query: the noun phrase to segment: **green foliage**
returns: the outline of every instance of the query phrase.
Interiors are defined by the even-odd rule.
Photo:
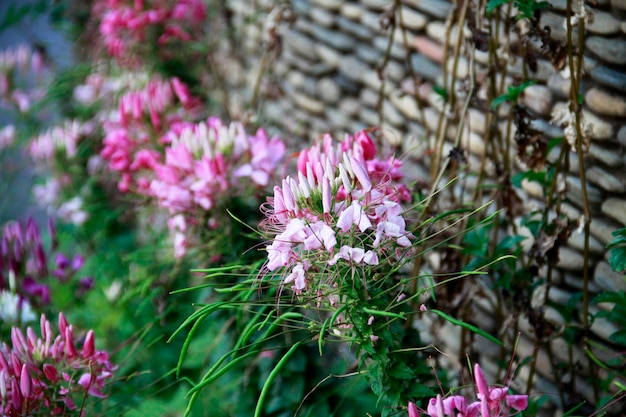
[[[516,20],[527,19],[535,19],[536,12],[551,7],[549,3],[545,1],[527,0],[488,0],[486,8],[487,16],[490,16],[495,9],[503,5],[511,3],[518,9],[519,13],[515,16]]]
[[[605,318],[611,322],[616,324],[622,328],[608,336],[610,340],[622,346],[626,346],[626,293],[623,289],[622,291],[612,292],[603,292],[597,295],[594,299],[594,303],[613,303],[613,305],[609,311],[599,311],[595,316]]]
[[[609,263],[613,269],[617,272],[626,272],[626,228],[623,228],[612,232],[612,236],[614,237],[613,241],[606,246],[609,251]]]
[[[49,9],[50,2],[46,0],[37,0],[39,1],[20,5],[13,3],[8,6],[5,13],[6,13],[0,21],[0,32],[4,31],[12,26],[20,24],[30,19],[33,20],[45,14]]]
[[[517,86],[507,86],[507,92],[493,99],[491,105],[491,109],[494,110],[501,104],[505,102],[517,103],[520,96],[526,88],[537,83],[537,80],[528,80],[521,83]]]

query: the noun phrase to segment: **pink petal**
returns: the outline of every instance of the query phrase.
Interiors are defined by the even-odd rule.
[[[522,411],[525,410],[528,406],[528,395],[507,395],[506,398],[506,403],[508,406],[513,408],[518,411]]]

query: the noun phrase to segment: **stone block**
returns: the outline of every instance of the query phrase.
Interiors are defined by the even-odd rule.
[[[605,116],[622,117],[626,117],[626,97],[608,91],[598,87],[590,88],[585,95],[585,104],[594,112]]]

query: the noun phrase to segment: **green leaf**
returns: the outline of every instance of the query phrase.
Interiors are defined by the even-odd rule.
[[[496,253],[500,253],[511,250],[511,249],[516,248],[519,243],[526,239],[526,237],[519,235],[513,236],[507,236],[497,245],[496,249]]]
[[[594,298],[593,303],[598,303],[607,302],[626,305],[626,294],[623,290],[619,292],[604,292],[600,293]]]
[[[489,17],[492,11],[499,7],[503,5],[511,2],[511,0],[490,0],[487,2],[486,11],[488,17]]]
[[[548,153],[558,145],[562,143],[564,139],[564,137],[557,137],[550,139],[548,142],[546,153]]]
[[[492,110],[495,109],[501,104],[507,101],[508,98],[506,94],[502,94],[502,95],[497,97],[492,101],[491,108]]]
[[[463,327],[475,333],[500,346],[503,346],[503,344],[500,340],[481,329],[475,326],[457,319],[439,310],[433,309],[427,310],[436,314],[453,324]]]
[[[608,250],[609,249],[622,243],[626,243],[626,228],[621,228],[623,229],[619,229],[612,232],[612,236],[614,237],[613,241],[606,246]]]
[[[402,362],[396,362],[389,371],[389,375],[395,378],[402,379],[412,379],[415,377],[415,373],[406,363]]]
[[[622,329],[614,333],[609,336],[609,339],[614,342],[621,345],[626,346],[626,329]]]
[[[408,393],[408,397],[413,398],[424,398],[433,397],[437,395],[430,387],[423,385],[419,383],[413,383],[409,389]]]
[[[494,110],[501,104],[507,101],[511,102],[516,103],[519,97],[526,88],[537,83],[537,80],[528,80],[523,82],[518,86],[510,86],[507,88],[507,92],[498,97],[493,100],[491,105],[491,109]]]
[[[446,89],[440,86],[435,85],[434,87],[433,85],[433,91],[438,95],[443,98],[444,101],[447,101],[448,97],[448,93]]]
[[[617,272],[622,272],[626,271],[626,247],[618,247],[610,250],[609,263],[612,269]]]

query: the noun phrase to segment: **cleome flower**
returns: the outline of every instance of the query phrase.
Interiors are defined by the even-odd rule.
[[[167,80],[152,78],[143,87],[128,91],[121,95],[117,109],[107,116],[102,125],[104,132],[103,146],[100,154],[108,166],[109,170],[120,174],[121,178],[117,187],[121,192],[135,191],[142,193],[148,189],[150,179],[149,175],[161,157],[160,148],[171,141],[171,130],[178,126],[178,130],[190,123],[185,120],[190,119],[198,104],[197,99],[191,99],[187,87],[175,78]]]
[[[206,122],[181,124],[175,125],[167,134],[171,142],[165,149],[165,161],[153,163],[154,178],[145,194],[156,198],[160,206],[168,210],[172,218],[168,225],[174,237],[176,257],[183,256],[188,245],[186,232],[192,224],[214,228],[219,222],[214,219],[217,207],[222,207],[234,194],[254,195],[256,190],[267,185],[272,174],[280,164],[285,152],[285,145],[278,137],[270,138],[264,130],[260,129],[253,135],[247,134],[242,124],[237,122],[226,124],[216,117],[211,117]]]
[[[116,368],[109,360],[108,352],[96,350],[94,333],[90,329],[84,337],[84,341],[80,347],[76,343],[77,339],[74,328],[67,321],[61,312],[58,319],[59,335],[54,337],[50,323],[42,314],[40,322],[40,338],[29,326],[25,335],[19,328],[13,327],[11,331],[11,346],[5,343],[0,348],[0,414],[4,416],[23,415],[36,416],[65,415],[66,410],[75,410],[88,396],[101,398],[105,397],[105,385],[111,379]]]
[[[508,387],[489,387],[487,383],[484,375],[479,365],[475,363],[474,368],[475,387],[478,399],[470,403],[463,395],[455,395],[442,398],[441,395],[430,399],[425,414],[431,417],[501,417],[513,415],[517,412],[525,410],[528,406],[528,396],[508,394],[509,390]],[[417,406],[413,403],[409,401],[408,408],[408,413],[409,417],[418,417],[420,416]]]
[[[7,222],[0,230],[0,315],[3,320],[0,324],[0,330],[5,324],[18,326],[30,321],[35,318],[33,311],[40,311],[51,303],[50,285],[54,280],[66,285],[74,285],[77,297],[92,287],[92,278],[88,277],[76,278],[85,260],[80,256],[69,258],[61,253],[57,252],[55,227],[51,220],[48,224],[49,232],[52,242],[49,248],[44,247],[40,230],[33,219],[29,219],[25,225],[16,221]],[[54,263],[49,259],[55,254]]]
[[[341,143],[334,143],[331,135],[324,135],[322,142],[302,151],[297,160],[297,178],[289,176],[282,180],[281,186],[274,186],[274,194],[262,209],[266,216],[264,227],[274,238],[266,248],[267,254],[266,271],[278,271],[284,276],[283,284],[292,284],[292,289],[299,294],[308,291],[315,294],[320,288],[313,276],[339,264],[376,266],[390,257],[403,256],[397,248],[409,248],[412,236],[407,230],[400,203],[411,198],[408,188],[400,182],[402,176],[400,171],[401,163],[393,158],[376,159],[377,148],[366,131],[359,131],[353,136],[347,135]]]
[[[108,0],[99,0],[94,3],[92,14],[99,22],[100,42],[110,57],[114,58],[120,64],[131,66],[139,66],[142,62],[142,51],[147,54],[146,45],[155,42],[161,47],[179,47],[181,42],[196,40],[199,34],[203,33],[203,24],[207,15],[206,5],[200,0],[168,0],[162,1],[148,0],[140,1]]]

